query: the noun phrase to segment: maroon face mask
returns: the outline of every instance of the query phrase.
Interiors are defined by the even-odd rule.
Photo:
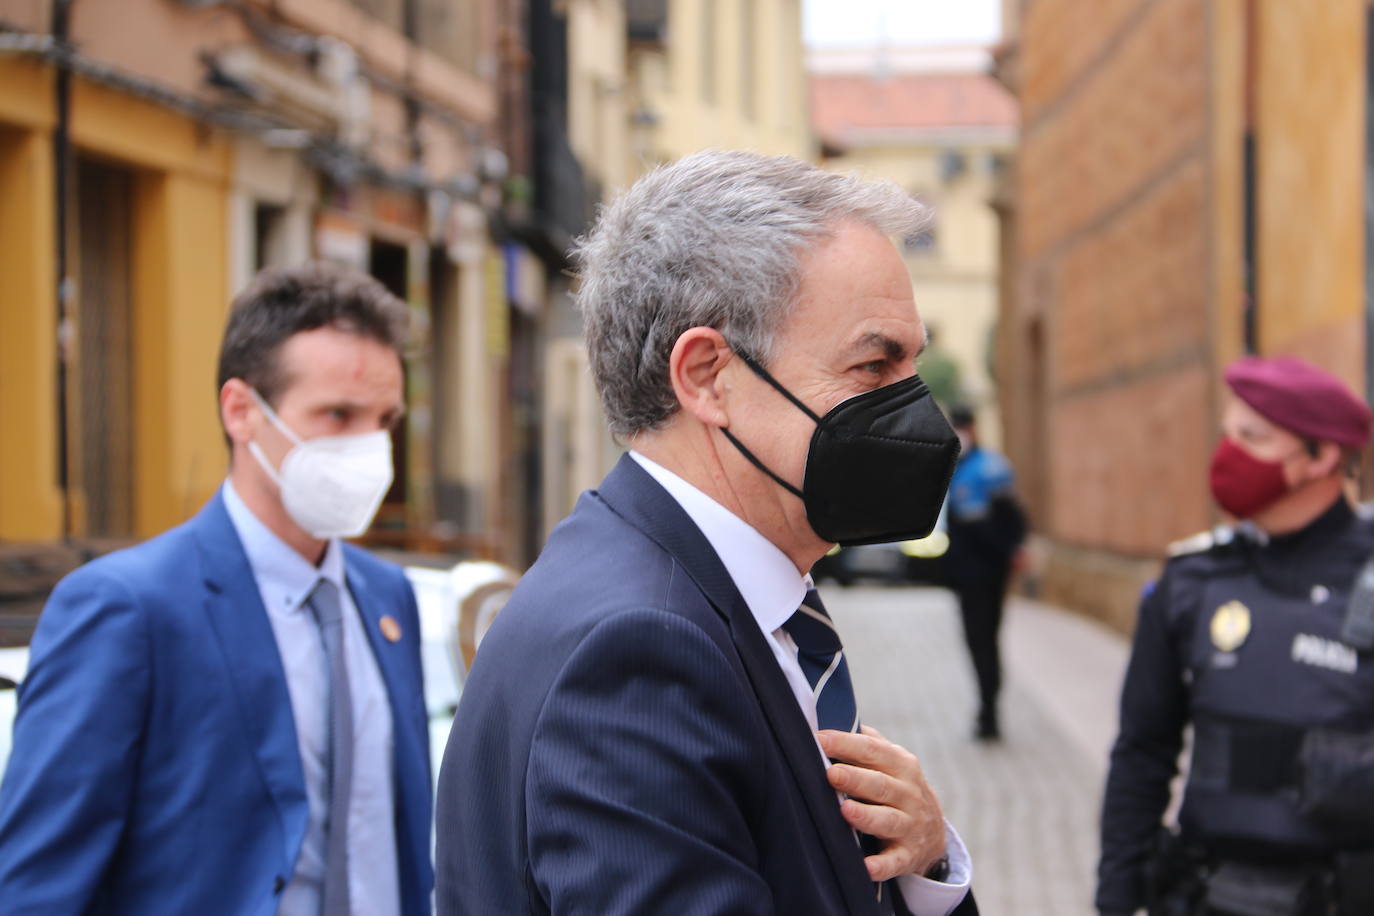
[[[1214,499],[1221,508],[1236,518],[1246,519],[1266,509],[1289,491],[1289,486],[1284,476],[1283,461],[1264,461],[1249,454],[1228,437],[1222,439],[1215,452],[1210,467],[1210,486]]]

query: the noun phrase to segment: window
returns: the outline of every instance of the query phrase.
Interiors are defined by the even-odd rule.
[[[119,166],[83,157],[77,159],[75,171],[75,218],[72,224],[78,296],[74,309],[76,336],[68,385],[72,436],[69,452],[72,480],[84,506],[84,524],[76,525],[85,535],[101,537],[128,537],[134,532],[134,436],[132,248],[134,173]]]
[[[908,256],[932,256],[937,253],[939,232],[938,211],[932,201],[934,195],[919,189],[909,190],[910,196],[930,208],[931,218],[923,228],[904,237],[902,243],[904,253]]]
[[[408,297],[408,253],[405,247],[372,238],[370,247],[368,272],[393,294],[405,302]],[[392,485],[384,499],[384,513],[394,519],[404,519],[407,501],[409,461],[408,457],[409,431],[407,418],[403,415],[401,422],[392,430],[394,479]]]
[[[905,253],[909,255],[934,255],[937,250],[937,227],[933,224],[924,229],[906,236],[903,240],[903,248]]]
[[[939,168],[941,180],[947,183],[952,181],[964,174],[967,165],[966,158],[963,152],[958,150],[947,150],[941,154]]]
[[[284,207],[269,204],[259,203],[254,207],[254,258],[253,269],[255,273],[265,267],[282,265],[287,261],[286,244],[286,212]]]

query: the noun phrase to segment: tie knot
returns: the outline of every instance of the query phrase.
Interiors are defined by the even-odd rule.
[[[816,590],[811,588],[799,608],[783,626],[802,652],[812,654],[824,654],[831,655],[843,648],[839,636]]]
[[[309,596],[308,602],[321,626],[340,622],[342,618],[342,609],[338,587],[331,581],[323,577],[317,581]]]

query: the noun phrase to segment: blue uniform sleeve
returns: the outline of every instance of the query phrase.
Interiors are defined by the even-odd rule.
[[[1184,664],[1170,636],[1170,578],[1166,578],[1149,592],[1142,603],[1120,703],[1120,732],[1112,750],[1102,814],[1101,845],[1096,906],[1104,912],[1132,912],[1145,904],[1144,868],[1167,809],[1187,718],[1188,696],[1184,678]]]
[[[588,634],[554,684],[536,725],[527,778],[528,843],[533,881],[552,912],[565,916],[624,916],[647,913],[671,913],[680,916],[771,914],[771,891],[759,873],[756,852],[742,801],[749,796],[747,776],[759,766],[750,749],[760,724],[748,720],[738,699],[739,679],[718,648],[697,625],[662,611],[634,611],[611,617]]]
[[[20,688],[12,754],[0,790],[0,908],[9,916],[85,912],[119,843],[135,781],[150,683],[148,639],[141,613],[123,584],[90,568],[79,570],[58,586],[40,618],[32,643],[29,670]]]
[[[997,453],[981,449],[980,454],[985,456],[980,470],[982,474],[986,491],[990,496],[994,496],[1011,492],[1014,487],[1014,474],[1009,461],[1003,456]]]

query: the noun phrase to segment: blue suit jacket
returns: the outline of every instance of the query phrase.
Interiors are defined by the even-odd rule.
[[[561,524],[486,636],[465,687],[442,766],[437,807],[437,909],[443,916],[505,914],[674,914],[875,914],[892,911],[892,892],[879,905],[858,847],[826,779],[814,737],[758,625],[711,546],[676,502],[627,455],[594,493],[584,494],[571,516]]]
[[[137,547],[104,557],[72,573],[57,586],[34,633],[29,674],[21,686],[12,757],[0,788],[0,909],[6,914],[272,914],[307,830],[307,801],[288,691],[274,635],[249,564],[219,496],[189,522]],[[394,723],[396,828],[403,913],[430,912],[430,784],[427,724],[419,656],[419,623],[414,597],[400,569],[346,546],[346,574],[389,692]],[[403,637],[394,644],[380,637],[377,621],[388,613],[399,621]]]

